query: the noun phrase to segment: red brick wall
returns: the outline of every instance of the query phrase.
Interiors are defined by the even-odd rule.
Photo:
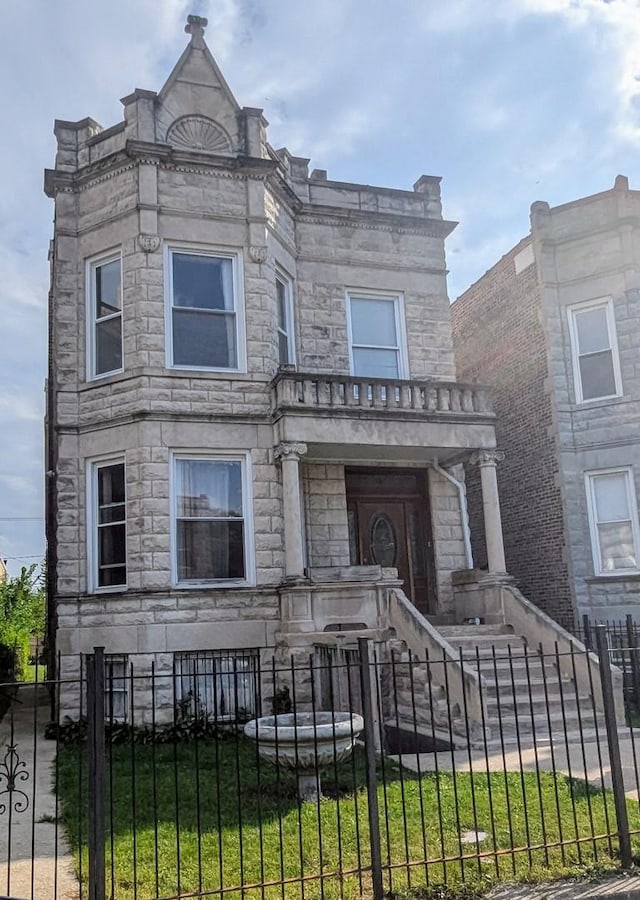
[[[492,386],[497,417],[497,446],[507,454],[504,461],[497,466],[507,567],[527,597],[563,625],[573,627],[574,613],[566,562],[561,494],[557,484],[558,462],[557,446],[552,431],[552,407],[545,388],[547,361],[535,264],[516,275],[513,258],[523,246],[519,244],[452,304],[452,324],[458,378],[462,381],[476,381]],[[467,468],[467,489],[475,564],[482,567],[486,566],[479,474],[475,467]]]

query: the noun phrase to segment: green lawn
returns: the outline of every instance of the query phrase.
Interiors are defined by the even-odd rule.
[[[367,803],[362,756],[345,763],[324,777],[322,803],[297,805],[294,777],[257,760],[255,746],[241,738],[173,745],[109,747],[108,765],[114,785],[107,798],[107,894],[121,900],[136,897],[141,900],[229,888],[305,877],[304,892],[297,883],[244,890],[244,898],[355,898],[370,894],[370,877],[347,873],[357,868],[358,848],[365,865],[369,858]],[[615,843],[605,838],[577,843],[575,838],[614,832],[613,797],[583,783],[547,773],[470,774],[430,773],[419,778],[388,764],[378,791],[386,888],[395,892],[445,883],[454,889],[464,880],[481,888],[496,880],[536,880],[615,866]],[[59,790],[62,814],[83,879],[87,871],[85,816],[77,816],[86,779],[86,748],[62,746],[59,752]],[[488,832],[479,849],[474,845],[460,845],[458,835],[470,829]],[[632,828],[640,828],[638,804],[628,803]],[[516,850],[562,840],[573,843],[548,849]],[[496,858],[480,855],[495,848],[511,851]],[[224,897],[240,898],[240,891],[229,891]]]

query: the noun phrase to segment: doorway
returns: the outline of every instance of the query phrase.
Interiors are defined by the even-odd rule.
[[[435,572],[426,471],[421,470],[363,468],[346,468],[345,474],[350,543],[351,565],[377,565],[397,568],[399,578],[403,581],[404,591],[418,609],[425,615],[436,613]]]

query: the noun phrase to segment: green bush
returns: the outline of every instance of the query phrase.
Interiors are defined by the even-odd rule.
[[[46,619],[46,603],[42,572],[37,572],[37,566],[33,565],[28,568],[23,567],[19,575],[0,584],[0,667],[0,678],[21,680],[25,677],[33,639],[41,640],[44,636]]]

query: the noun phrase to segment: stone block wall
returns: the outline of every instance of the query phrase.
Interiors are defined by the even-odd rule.
[[[438,599],[438,614],[446,615],[454,613],[454,605],[452,581],[452,573],[467,567],[463,534],[459,497],[456,487],[435,470],[429,470],[428,486],[431,508],[431,516]],[[457,467],[452,474],[457,478],[463,478],[462,467]]]
[[[464,381],[476,381],[491,386],[494,398],[497,446],[505,453],[505,460],[498,464],[498,478],[507,570],[516,578],[523,593],[563,625],[573,627],[574,611],[566,550],[562,501],[559,479],[559,460],[548,377],[548,364],[542,308],[533,256],[529,265],[517,271],[531,242],[525,238],[452,304],[452,322],[458,377]],[[486,556],[479,472],[475,466],[466,466],[466,479],[475,566],[486,567]]]
[[[304,463],[303,476],[308,561],[310,567],[341,566],[350,566],[349,538],[344,465],[326,464]]]

